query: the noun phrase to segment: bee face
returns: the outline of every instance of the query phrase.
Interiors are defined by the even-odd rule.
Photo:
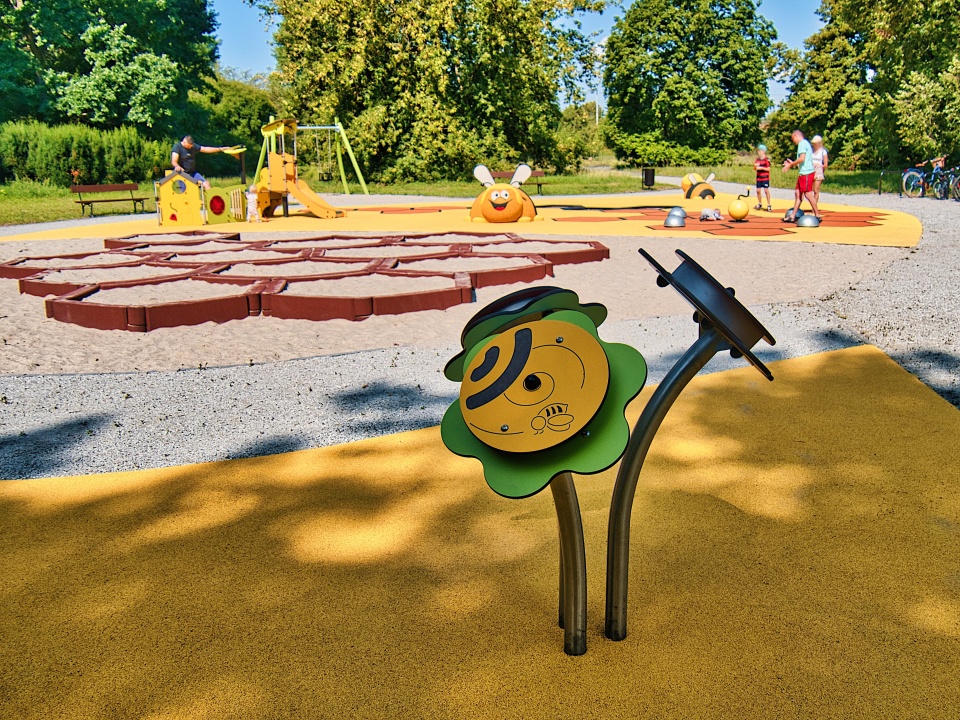
[[[516,189],[511,186],[503,184],[497,184],[484,191],[480,198],[480,208],[482,216],[489,222],[514,222],[519,219],[523,211],[523,205]]]
[[[555,446],[579,432],[594,416],[603,402],[609,382],[609,367],[605,352],[596,338],[581,327],[562,321],[540,320],[512,328],[495,337],[482,348],[468,365],[461,387],[460,405],[464,420],[473,435],[487,446],[510,452],[531,452]]]

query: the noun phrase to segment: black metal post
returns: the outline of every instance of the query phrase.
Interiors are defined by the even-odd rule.
[[[585,552],[582,522],[575,488],[572,476],[568,471],[556,476],[550,483],[558,518],[561,566],[560,594],[561,614],[560,622],[564,629],[564,650],[566,654],[576,656],[586,653],[587,596]]]
[[[605,636],[618,642],[626,637],[629,565],[630,525],[633,502],[640,472],[653,439],[668,411],[686,386],[716,353],[730,347],[713,326],[704,326],[703,334],[676,363],[658,387],[644,409],[633,430],[619,469],[611,501],[608,528],[605,627]]]

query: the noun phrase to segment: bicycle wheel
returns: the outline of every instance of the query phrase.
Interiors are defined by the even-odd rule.
[[[940,200],[947,199],[949,191],[948,180],[945,176],[939,175],[931,181],[930,186],[932,196],[936,199]]]
[[[917,198],[923,193],[923,174],[916,170],[909,170],[903,173],[901,184],[903,194],[910,198]]]
[[[960,175],[951,177],[950,188],[950,196],[956,201],[960,201]]]

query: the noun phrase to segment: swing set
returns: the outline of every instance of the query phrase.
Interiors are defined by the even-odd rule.
[[[326,132],[325,142],[319,137],[315,137],[315,143],[317,163],[317,180],[321,182],[333,181],[335,172],[339,175],[345,194],[350,194],[345,172],[344,153],[349,160],[364,194],[369,194],[365,181],[343,127],[336,118],[333,125],[298,125],[298,131],[318,133]]]

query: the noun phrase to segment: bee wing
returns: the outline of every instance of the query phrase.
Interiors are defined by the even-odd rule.
[[[511,186],[518,187],[524,183],[532,175],[532,170],[527,164],[521,164],[516,169],[509,183]]]
[[[710,173],[705,180],[706,183],[711,183],[715,178],[716,177],[714,173]]]
[[[489,169],[485,165],[479,164],[474,168],[474,177],[484,186],[489,187],[495,184],[494,179]]]

